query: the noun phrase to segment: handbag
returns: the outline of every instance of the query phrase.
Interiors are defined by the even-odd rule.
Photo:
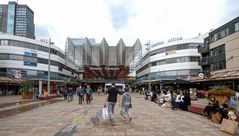
[[[130,102],[129,107],[130,108],[132,108],[132,104]]]
[[[238,127],[238,122],[236,121],[225,119],[224,118],[220,127],[220,130],[231,134],[233,135],[236,134]]]

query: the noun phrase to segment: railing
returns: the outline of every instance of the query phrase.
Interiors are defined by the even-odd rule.
[[[201,53],[208,53],[209,51],[209,47],[207,46],[199,46],[198,50],[200,54]]]
[[[199,64],[202,65],[209,65],[209,58],[207,57],[205,57],[201,59],[200,60]]]

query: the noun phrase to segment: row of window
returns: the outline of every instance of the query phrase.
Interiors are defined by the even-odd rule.
[[[239,31],[239,22],[237,22],[232,25],[234,26],[229,26],[210,36],[210,42],[214,42],[223,38],[235,32]]]
[[[15,73],[19,71],[20,71],[22,77],[38,78],[43,78],[43,79],[48,77],[48,73],[47,71],[31,70],[27,70],[13,69],[9,69],[3,68],[5,69],[0,69],[0,71],[7,71],[5,72],[1,72],[1,74],[6,74],[3,76],[15,76]],[[58,80],[68,80],[72,77],[66,75],[54,72],[49,73],[51,74],[51,79]]]
[[[39,58],[26,56],[13,54],[0,54],[0,60],[14,60],[27,62],[34,63],[48,64],[48,59]],[[59,62],[52,60],[50,61],[51,65],[55,66],[59,66],[58,67],[61,72],[63,68],[69,71],[72,71],[72,69]]]
[[[144,66],[137,71],[136,70],[136,74],[137,74],[143,71],[149,67],[150,65],[153,66],[163,65],[168,64],[175,63],[190,62],[199,62],[200,58],[201,57],[192,56],[188,56],[186,57],[180,57],[172,58],[161,60],[155,61],[148,64]]]
[[[165,52],[170,51],[177,50],[192,49],[197,49],[200,44],[201,43],[186,43],[188,44],[184,44],[174,45],[162,48],[154,50],[155,51],[152,51],[146,55],[143,59],[144,60],[148,58],[150,56],[151,56]]]
[[[210,65],[210,70],[213,71],[221,70],[226,68],[226,62],[224,61],[220,61],[222,62],[218,62]]]
[[[217,56],[221,54],[225,54],[225,44],[221,45],[217,47],[210,50],[210,57],[212,57]]]
[[[45,52],[49,53],[47,52],[49,52],[49,48],[47,47],[42,46],[34,44],[23,42],[12,40],[0,40],[0,46],[13,46],[26,48],[31,49],[37,50]],[[51,54],[53,54],[58,56],[64,59],[65,59],[65,55],[58,51],[52,48],[51,49]]]
[[[175,77],[189,76],[193,76],[198,75],[198,73],[202,70],[198,69],[190,69],[186,70],[177,70],[167,71],[157,72],[151,73],[147,75],[145,75],[141,77],[137,78],[138,79],[145,79],[158,78],[162,78],[173,77],[177,78]]]

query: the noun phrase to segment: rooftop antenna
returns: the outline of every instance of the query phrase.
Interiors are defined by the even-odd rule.
[[[147,45],[146,50],[149,51],[150,49],[150,41],[149,39],[145,45],[146,47]]]

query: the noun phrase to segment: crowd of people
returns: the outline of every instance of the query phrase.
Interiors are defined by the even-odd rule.
[[[226,95],[220,105],[219,101],[215,98],[215,96],[211,95],[213,96],[210,96],[208,104],[204,109],[203,113],[201,114],[208,117],[208,119],[211,119],[213,115],[219,115],[220,117],[218,122],[221,123],[224,118],[227,119],[235,120],[236,118],[237,108],[237,104],[233,97],[227,96]]]
[[[172,108],[173,110],[178,109],[187,110],[188,105],[192,104],[191,103],[191,98],[189,92],[190,91],[184,90],[184,92],[181,90],[177,91],[171,90],[166,91],[166,90],[164,91],[159,92],[161,93],[157,93],[153,91],[145,91],[144,93],[146,101],[147,100],[154,102],[158,104],[162,107],[167,108]],[[141,93],[142,95],[142,92]]]

